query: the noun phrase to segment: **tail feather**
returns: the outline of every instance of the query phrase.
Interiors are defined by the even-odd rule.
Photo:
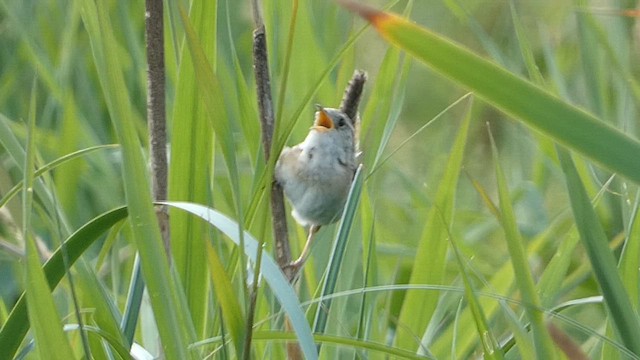
[[[367,72],[360,70],[355,70],[354,75],[347,86],[339,109],[346,114],[352,121],[352,124],[354,128],[355,152],[360,153],[359,145],[360,123],[360,117],[358,111],[359,104],[361,100],[365,83],[367,79]]]

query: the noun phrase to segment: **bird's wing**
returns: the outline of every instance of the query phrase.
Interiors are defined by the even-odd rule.
[[[275,179],[280,185],[284,186],[287,179],[290,179],[297,175],[296,173],[299,167],[299,162],[298,158],[302,150],[300,146],[296,146],[292,148],[285,147],[282,151],[276,164],[275,171]]]

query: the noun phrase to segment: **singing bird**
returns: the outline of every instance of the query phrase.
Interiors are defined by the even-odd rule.
[[[292,215],[297,222],[308,228],[308,237],[300,257],[288,265],[297,269],[303,265],[309,252],[313,237],[322,225],[326,225],[336,222],[341,216],[357,166],[356,155],[357,150],[356,123],[343,112],[338,109],[326,108],[316,104],[315,121],[304,141],[293,147],[284,148],[277,162],[275,170],[275,179],[282,187],[293,208]]]

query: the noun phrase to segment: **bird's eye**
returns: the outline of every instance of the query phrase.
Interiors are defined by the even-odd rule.
[[[338,119],[338,125],[339,127],[343,127],[345,124],[345,119],[343,117],[340,117],[339,121]]]

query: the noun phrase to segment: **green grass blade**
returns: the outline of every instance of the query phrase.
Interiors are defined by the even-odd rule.
[[[345,337],[323,334],[315,334],[314,339],[318,342],[333,346],[355,348],[365,350],[374,354],[378,354],[382,356],[381,358],[390,359],[414,359],[418,360],[433,359],[433,357],[418,355],[412,352],[388,346],[377,342],[355,339],[351,337]],[[253,339],[263,341],[288,341],[295,340],[295,334],[289,333],[270,331],[256,331]],[[200,345],[215,343],[219,343],[223,339],[219,338],[210,339],[204,342],[198,343]],[[377,359],[376,355],[369,358]]]
[[[24,165],[26,162],[26,155],[25,150],[16,137],[10,126],[11,121],[0,113],[0,143],[12,158],[14,162],[21,172],[24,172]],[[40,178],[36,178],[33,185],[34,194],[40,202],[42,202],[51,216],[57,216],[60,220],[65,230],[69,227],[64,217],[64,212],[57,206],[52,193],[48,188],[44,186],[44,182]]]
[[[529,82],[518,77],[501,67],[476,55],[470,51],[428,30],[395,15],[381,12],[343,1],[348,6],[358,12],[370,21],[387,41],[403,49],[438,72],[450,78],[471,90],[479,97],[513,117],[588,157],[601,165],[634,181],[640,183],[640,162],[628,154],[640,154],[640,142],[626,135],[591,115],[561,100]]]
[[[571,265],[572,255],[579,242],[577,231],[573,228],[560,242],[560,244],[553,257],[547,266],[538,283],[540,295],[541,304],[545,307],[553,304],[560,293],[562,283],[566,278],[569,267]]]
[[[291,56],[292,52],[296,27],[299,3],[299,0],[294,0],[291,9],[292,15],[290,20],[289,27],[288,36],[282,72],[282,78],[278,95],[278,102],[275,111],[276,122],[280,122],[282,118],[283,114],[284,101],[286,97],[287,82],[290,68]]]
[[[379,69],[376,81],[372,86],[370,98],[362,114],[363,121],[361,125],[360,138],[361,147],[368,149],[377,149],[377,152],[369,151],[363,154],[364,158],[363,162],[367,168],[375,168],[376,163],[391,133],[396,123],[398,114],[391,115],[392,107],[396,107],[402,105],[394,103],[397,96],[402,103],[403,91],[404,87],[398,87],[399,91],[394,91],[390,94],[396,82],[403,83],[406,81],[410,61],[406,58],[401,68],[401,51],[397,49],[391,48],[386,52]]]
[[[501,304],[507,322],[513,334],[512,340],[517,344],[517,350],[520,355],[520,358],[524,360],[533,360],[537,359],[534,345],[524,324],[522,324],[521,320],[507,304]],[[508,347],[509,343],[505,344],[503,340],[502,350],[509,353]]]
[[[129,344],[133,343],[135,337],[136,327],[140,313],[140,309],[145,287],[144,281],[142,274],[139,254],[137,254],[134,259],[130,282],[122,318],[120,322],[120,327],[123,334]]]
[[[76,262],[76,269],[80,270],[74,273],[73,279],[78,282],[79,296],[82,300],[81,304],[85,307],[91,306],[93,312],[91,321],[107,334],[121,347],[130,348],[134,340],[126,338],[125,334],[120,330],[119,323],[121,316],[116,304],[94,270],[89,265],[85,260],[81,259]],[[66,252],[67,248],[62,251]],[[83,323],[83,327],[87,325]]]
[[[176,287],[170,276],[168,263],[153,206],[150,188],[147,178],[147,168],[142,154],[140,142],[133,123],[134,114],[124,79],[107,7],[103,0],[84,0],[82,11],[82,18],[91,41],[94,59],[110,116],[123,151],[123,176],[125,192],[130,213],[133,219],[130,224],[137,249],[140,253],[143,275],[146,283],[165,355],[169,358],[187,359],[188,355],[186,351],[189,337],[187,315],[188,310],[178,306]]]
[[[640,273],[636,270],[640,268],[640,212],[638,206],[638,198],[631,218],[630,228],[628,237],[624,245],[620,260],[619,266],[622,280],[629,295],[629,299],[634,310],[638,312],[640,304]]]
[[[307,359],[317,359],[318,357],[310,328],[302,311],[295,292],[274,260],[266,254],[262,255],[261,271],[265,280],[270,286],[274,294],[279,301],[289,318],[296,333],[303,352]],[[201,205],[181,202],[163,202],[162,204],[186,211],[206,221],[229,237],[236,245],[240,245],[240,240],[241,236],[238,232],[238,224],[221,213]],[[257,250],[259,243],[251,234],[245,231],[244,234],[245,244],[244,253],[254,262],[257,257]]]
[[[452,223],[456,189],[463,157],[471,115],[469,110],[460,127],[458,134],[452,147],[446,170],[439,183],[435,197],[434,206],[430,209],[425,222],[424,231],[417,248],[409,284],[442,284],[444,277],[444,268],[448,246],[445,240],[447,236],[447,226]],[[398,321],[400,325],[396,335],[395,342],[399,347],[407,349],[417,348],[416,337],[420,338],[431,318],[438,302],[437,293],[426,296],[420,292],[408,291],[404,300]],[[443,218],[446,222],[442,222]]]
[[[327,274],[320,297],[322,299],[328,295],[332,294],[335,290],[347,243],[350,232],[353,225],[353,221],[358,207],[363,182],[362,167],[361,165],[356,172],[341,219],[339,228],[330,257]],[[331,299],[322,300],[320,306],[318,306],[314,323],[314,333],[324,333],[331,305]]]
[[[491,142],[496,174],[500,204],[500,218],[507,242],[507,245],[515,275],[516,283],[525,302],[525,311],[532,325],[532,329],[537,358],[550,359],[555,358],[552,342],[545,325],[543,314],[538,310],[541,304],[530,269],[526,251],[523,245],[523,238],[519,231],[511,201],[511,197],[508,190],[506,177],[501,167],[496,146],[491,136]]]
[[[236,349],[236,354],[242,354],[244,346],[245,335],[244,318],[240,304],[236,295],[230,279],[227,274],[220,258],[211,243],[206,243],[206,250],[207,260],[216,297],[220,306],[225,326],[228,329]]]
[[[88,222],[69,237],[65,242],[65,250],[67,254],[68,265],[71,266],[84,252],[93,243],[104,233],[115,224],[123,219],[127,217],[127,208],[121,207],[103,214]],[[5,359],[10,359],[14,357],[18,348],[29,328],[29,319],[27,313],[27,306],[24,292],[19,298],[5,322],[0,330],[0,358]],[[66,269],[62,256],[61,248],[58,248],[53,254],[43,267],[49,288],[54,289],[66,273]]]
[[[82,330],[87,332],[88,334],[104,340],[108,343],[121,358],[126,359],[130,358],[134,351],[130,353],[127,347],[123,346],[120,339],[116,336],[100,327],[83,325]],[[68,324],[64,326],[65,332],[80,330],[79,326],[75,324]]]
[[[567,187],[576,224],[582,243],[586,250],[593,270],[600,286],[614,325],[625,346],[635,354],[640,356],[640,321],[630,302],[621,279],[614,256],[609,248],[607,238],[586,193],[585,189],[569,153],[565,150],[558,148],[558,153],[565,176]]]
[[[181,60],[179,64],[175,101],[172,114],[171,158],[169,172],[169,199],[177,201],[186,201],[206,204],[209,200],[209,180],[212,174],[215,139],[202,96],[198,96],[197,73],[194,67],[191,54],[187,46],[182,46]],[[171,211],[170,218],[172,257],[183,286],[188,305],[198,336],[205,336],[207,297],[210,290],[208,273],[202,270],[206,265],[206,238],[203,223],[180,211]],[[193,1],[191,11],[191,22],[203,40],[203,51],[211,58],[215,58],[215,24],[211,24],[217,1]]]
[[[544,86],[544,79],[535,61],[535,58],[529,41],[525,34],[524,28],[516,9],[516,5],[513,0],[509,2],[511,17],[523,60],[529,76],[533,83],[540,86]]]
[[[35,95],[36,85],[34,80],[27,131],[27,140],[25,152],[24,176],[23,199],[23,225],[22,232],[25,236],[26,258],[25,264],[26,284],[25,290],[27,302],[29,320],[34,333],[36,346],[42,358],[59,359],[70,359],[74,356],[66,336],[63,331],[61,318],[57,311],[52,294],[49,289],[45,276],[40,263],[40,255],[31,228],[31,220],[35,164],[35,117],[36,105]]]
[[[196,84],[203,101],[204,106],[222,153],[228,172],[229,182],[231,186],[231,193],[235,210],[240,238],[241,248],[244,244],[242,225],[244,224],[240,190],[240,184],[234,136],[224,101],[224,93],[218,78],[208,60],[201,41],[198,37],[189,19],[181,7],[180,13],[186,36],[186,41],[190,54],[196,76]],[[240,271],[243,287],[243,295],[247,298],[245,255],[241,250],[240,255]],[[262,251],[262,247],[258,248]]]
[[[317,334],[313,336],[315,340],[326,345],[346,347],[357,348],[371,352],[371,355],[378,354],[386,359],[415,359],[417,360],[432,359],[432,357],[418,355],[409,351],[399,349],[375,342],[355,339],[351,337],[344,337],[327,334]],[[260,331],[262,332],[257,332],[255,336],[256,340],[274,340],[278,339],[283,340],[289,340],[293,339],[293,335],[285,333],[266,332]],[[379,358],[375,356],[371,356],[371,358]]]
[[[474,319],[478,335],[484,351],[483,357],[487,359],[503,359],[504,355],[498,345],[496,338],[490,328],[484,311],[480,304],[478,296],[468,273],[463,256],[458,248],[453,235],[449,231],[448,235],[460,272],[464,286],[465,296]],[[446,223],[441,213],[442,223]],[[447,230],[451,226],[446,226]]]

